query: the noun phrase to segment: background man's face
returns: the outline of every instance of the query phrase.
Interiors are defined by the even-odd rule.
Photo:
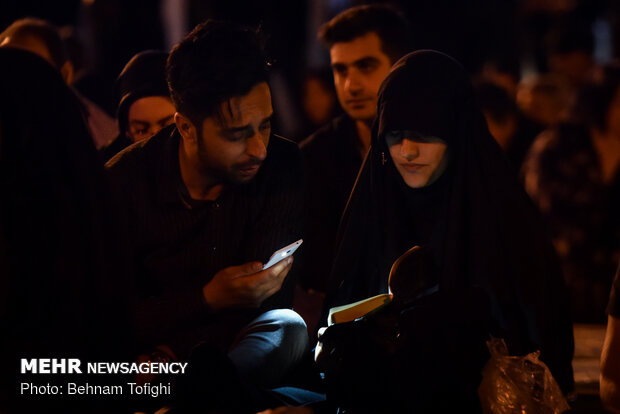
[[[238,184],[247,182],[254,178],[266,156],[271,130],[271,119],[273,112],[270,91],[267,83],[263,82],[254,86],[247,95],[235,97],[222,104],[222,117],[213,116],[203,119],[201,135],[197,138],[198,160],[204,173],[220,182]]]
[[[341,106],[349,116],[356,120],[367,122],[371,122],[376,115],[377,95],[381,84],[389,72],[391,65],[390,58],[381,50],[381,40],[373,31],[350,41],[336,43],[330,48],[331,64],[334,76],[335,87]]]

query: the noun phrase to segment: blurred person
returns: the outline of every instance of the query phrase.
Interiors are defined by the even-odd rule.
[[[263,271],[263,265],[273,252],[301,238],[303,221],[302,177],[299,151],[296,144],[271,133],[272,106],[268,77],[268,64],[258,32],[231,24],[211,20],[196,26],[170,53],[166,70],[171,97],[175,107],[174,124],[122,151],[105,165],[129,213],[129,241],[138,281],[134,319],[142,350],[153,350],[143,358],[190,359],[191,380],[186,383],[187,395],[176,402],[188,410],[208,407],[228,411],[256,408],[257,401],[250,397],[239,397],[226,379],[236,378],[256,391],[278,386],[298,362],[308,345],[306,326],[301,317],[291,310],[295,280],[292,256]]]
[[[300,145],[307,170],[308,192],[309,227],[306,233],[304,251],[310,262],[302,266],[302,285],[325,293],[327,279],[331,266],[337,226],[362,162],[370,146],[371,126],[377,111],[377,93],[382,82],[395,61],[410,50],[412,45],[409,25],[402,15],[390,7],[378,5],[352,7],[339,14],[321,27],[318,37],[329,49],[336,93],[344,114],[336,118],[303,141]]]
[[[106,161],[131,144],[147,139],[163,128],[174,123],[174,115],[176,111],[170,97],[166,77],[165,69],[168,53],[160,51],[145,51],[135,55],[127,64],[117,79],[118,101],[117,117],[120,131],[119,136],[102,150],[103,156]]]
[[[64,43],[57,28],[47,21],[34,18],[24,18],[14,22],[0,34],[0,47],[10,47],[23,49],[40,56],[61,73],[64,80],[69,86],[73,83],[74,75],[74,68],[67,54]],[[90,133],[97,149],[101,148],[118,134],[115,120],[107,114],[93,102],[72,88],[73,93],[78,97],[82,107],[82,111],[87,120]]]
[[[574,96],[569,86],[559,77],[548,74],[532,75],[521,80],[517,88],[516,102],[523,113],[530,119],[544,127],[550,127],[567,118]]]
[[[564,275],[571,291],[573,314],[576,322],[603,322],[605,317],[604,306],[611,284],[611,276],[620,257],[620,221],[617,214],[620,209],[620,70],[616,63],[605,68],[603,77],[598,81],[584,85],[577,98],[571,122],[565,122],[541,134],[534,142],[523,166],[523,174],[526,189],[541,211],[562,262]]]
[[[486,81],[477,81],[474,85],[478,102],[485,117],[490,133],[506,153],[514,168],[518,171],[532,143],[542,128],[524,116],[517,106],[515,101],[509,96],[506,90],[492,82]]]
[[[500,87],[505,90],[509,97],[514,100],[516,100],[517,88],[520,78],[520,71],[518,67],[518,62],[505,59],[495,58],[491,58],[484,62],[479,72],[479,77],[485,81],[490,82]]]
[[[594,45],[594,38],[591,27],[577,22],[563,22],[557,24],[550,29],[544,40],[545,52],[547,59],[548,73],[561,77],[572,89],[576,89],[591,78],[596,67],[593,57]]]
[[[4,366],[0,373],[0,407],[7,413],[74,412],[119,412],[127,399],[99,400],[51,395],[18,394],[21,383],[62,385],[75,380],[75,375],[20,374],[20,358],[80,358],[84,364],[88,361],[131,361],[130,331],[126,321],[129,314],[127,301],[132,287],[118,213],[105,174],[90,140],[87,126],[82,117],[79,102],[55,69],[36,54],[14,48],[4,48],[0,49],[0,189],[2,196],[0,207],[0,323],[2,330],[0,345]],[[125,378],[88,375],[85,371],[80,380],[93,384],[112,385]]]
[[[614,280],[607,309],[608,318],[606,333],[601,356],[600,391],[600,395],[604,406],[609,410],[615,413],[620,413],[620,268],[619,266]]]
[[[304,79],[302,87],[302,107],[307,126],[308,133],[313,132],[333,119],[341,111],[338,104],[333,82],[333,78],[330,71],[324,70],[314,70],[307,73]]]

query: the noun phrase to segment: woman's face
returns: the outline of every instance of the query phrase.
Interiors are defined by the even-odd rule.
[[[392,131],[387,133],[385,138],[393,161],[398,171],[407,185],[412,188],[421,188],[434,182],[442,174],[448,159],[446,155],[447,145],[442,139],[435,137],[420,137],[416,134],[410,133],[406,131]]]

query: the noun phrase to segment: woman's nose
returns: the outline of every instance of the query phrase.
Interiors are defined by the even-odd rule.
[[[401,145],[401,152],[400,150],[402,156],[409,161],[413,160],[419,156],[419,147],[418,143],[408,139],[403,139]]]

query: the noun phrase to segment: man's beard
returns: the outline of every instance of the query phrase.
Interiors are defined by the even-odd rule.
[[[203,151],[203,148],[199,148],[198,154],[201,173],[220,184],[233,186],[246,184],[254,179],[258,173],[258,171],[254,174],[250,176],[245,176],[241,170],[257,166],[260,168],[262,162],[258,160],[253,160],[238,164],[234,164],[228,168],[225,167],[212,162],[208,154]]]

